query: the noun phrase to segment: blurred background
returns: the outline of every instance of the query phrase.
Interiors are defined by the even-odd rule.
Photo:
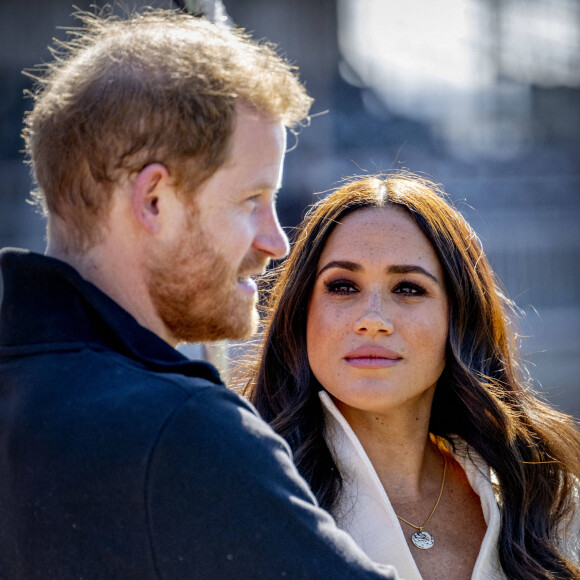
[[[538,388],[557,407],[580,418],[580,85],[580,3],[576,0],[275,0],[224,0],[222,12],[218,1],[188,2],[225,18],[278,45],[280,51],[300,67],[301,75],[315,101],[311,125],[299,134],[299,146],[288,155],[279,206],[282,224],[289,229],[298,223],[307,205],[345,177],[399,168],[420,172],[442,184],[478,233],[495,270],[524,314],[518,325],[525,339],[522,349]],[[32,103],[22,95],[32,82],[20,71],[51,59],[47,47],[53,38],[67,38],[62,26],[74,26],[72,0],[0,0],[0,246],[22,246],[40,252],[44,251],[44,221],[26,201],[32,186],[22,155],[21,119]],[[127,1],[114,7],[117,12],[147,5],[174,9],[171,0]],[[95,10],[106,2],[75,0],[77,8]]]

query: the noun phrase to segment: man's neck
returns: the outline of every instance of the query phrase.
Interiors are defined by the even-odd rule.
[[[127,246],[119,246],[112,248],[110,243],[102,243],[94,246],[82,253],[77,253],[64,250],[64,246],[50,238],[45,254],[50,257],[56,258],[71,265],[82,277],[96,286],[135,318],[140,325],[150,330],[174,347],[178,344],[156,313],[152,303],[145,283],[139,256],[134,255]]]

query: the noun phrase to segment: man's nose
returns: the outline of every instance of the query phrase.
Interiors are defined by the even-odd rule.
[[[258,250],[266,254],[273,259],[280,259],[285,257],[288,253],[290,249],[288,238],[282,229],[280,225],[275,207],[273,205],[268,211],[264,211],[261,217],[261,221],[259,231],[254,240],[253,247]]]

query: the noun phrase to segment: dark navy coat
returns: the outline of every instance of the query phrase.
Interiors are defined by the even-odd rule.
[[[252,406],[225,388],[213,366],[189,360],[147,329],[68,265],[56,259],[22,251],[2,251],[0,257],[4,278],[4,298],[0,316],[0,578],[10,580],[31,579],[87,579],[323,579],[394,578],[392,571],[378,572],[351,540],[316,503],[308,487],[294,467],[287,445],[259,418]]]

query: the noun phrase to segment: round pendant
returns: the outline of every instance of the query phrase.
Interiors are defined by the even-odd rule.
[[[411,537],[412,542],[417,548],[425,550],[432,548],[434,544],[434,538],[428,531],[422,530],[414,533]]]

